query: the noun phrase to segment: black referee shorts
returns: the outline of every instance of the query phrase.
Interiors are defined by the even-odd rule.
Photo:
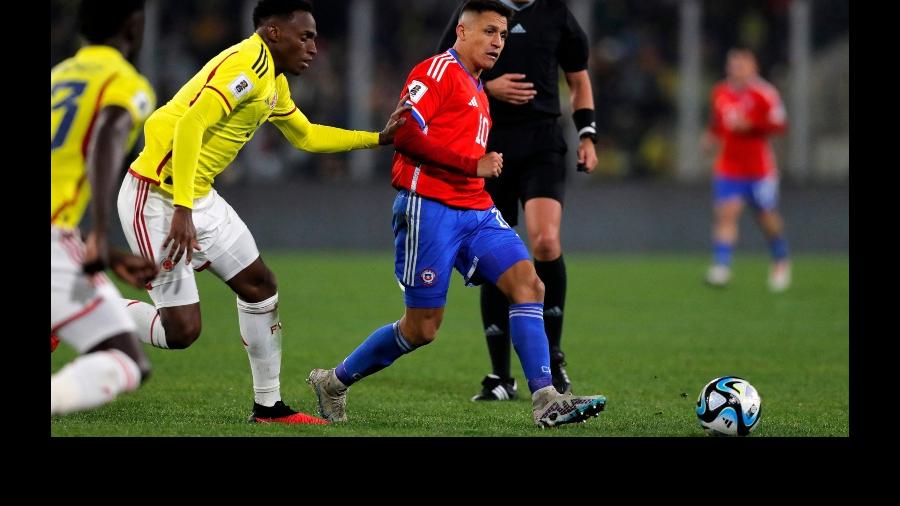
[[[512,226],[517,226],[519,206],[530,199],[540,197],[551,198],[563,203],[566,176],[565,157],[567,148],[562,131],[556,120],[552,119],[530,124],[524,126],[492,128],[487,148],[488,152],[495,151],[503,154],[503,169],[499,178],[486,180],[486,188],[503,217]]]

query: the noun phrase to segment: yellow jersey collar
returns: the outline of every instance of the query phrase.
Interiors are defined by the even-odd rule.
[[[94,56],[102,58],[116,58],[121,60],[125,60],[124,55],[117,49],[111,46],[103,45],[88,45],[81,48],[77,53],[78,56]]]

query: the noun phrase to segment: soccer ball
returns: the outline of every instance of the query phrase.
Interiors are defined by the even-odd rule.
[[[746,436],[757,427],[760,417],[761,399],[756,389],[744,379],[736,376],[725,376],[713,380],[704,386],[697,401],[696,413],[701,427],[710,434],[718,436]]]

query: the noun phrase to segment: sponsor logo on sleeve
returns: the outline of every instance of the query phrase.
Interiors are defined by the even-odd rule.
[[[240,73],[228,86],[229,91],[231,92],[236,102],[239,101],[251,91],[253,87],[252,81],[243,73]]]
[[[424,84],[418,80],[414,80],[409,84],[408,88],[410,99],[414,103],[418,103],[424,94],[428,91],[428,87]]]

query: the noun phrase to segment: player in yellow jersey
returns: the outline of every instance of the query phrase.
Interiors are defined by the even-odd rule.
[[[139,133],[142,124],[154,106],[154,95],[151,87],[129,62],[137,54],[142,41],[144,17],[143,0],[83,0],[79,12],[82,34],[89,44],[51,70],[51,335],[70,344],[82,355],[51,376],[51,415],[87,409],[107,403],[121,393],[136,389],[150,372],[150,364],[134,332],[135,325],[120,303],[121,295],[102,271],[108,264],[124,280],[139,288],[159,272],[155,264],[143,258],[109,248],[107,244],[107,219],[113,184],[127,152]],[[81,239],[78,225],[92,196],[92,229],[85,245]]]
[[[140,340],[160,348],[184,349],[201,335],[201,314],[194,272],[209,269],[236,293],[240,335],[249,357],[255,394],[251,422],[320,423],[324,421],[290,409],[281,399],[280,378],[282,332],[278,312],[278,295],[275,277],[262,260],[250,230],[213,187],[213,179],[224,170],[264,121],[272,122],[297,149],[328,154],[391,143],[407,107],[399,104],[381,133],[345,130],[311,123],[293,103],[285,74],[298,75],[308,69],[316,54],[316,25],[309,2],[301,0],[260,0],[253,11],[255,33],[211,59],[168,103],[152,114],[145,127],[146,146],[130,169],[119,192],[118,208],[124,231],[132,250],[157,263],[163,269],[148,289],[155,306],[139,301],[122,301],[137,322]]]

